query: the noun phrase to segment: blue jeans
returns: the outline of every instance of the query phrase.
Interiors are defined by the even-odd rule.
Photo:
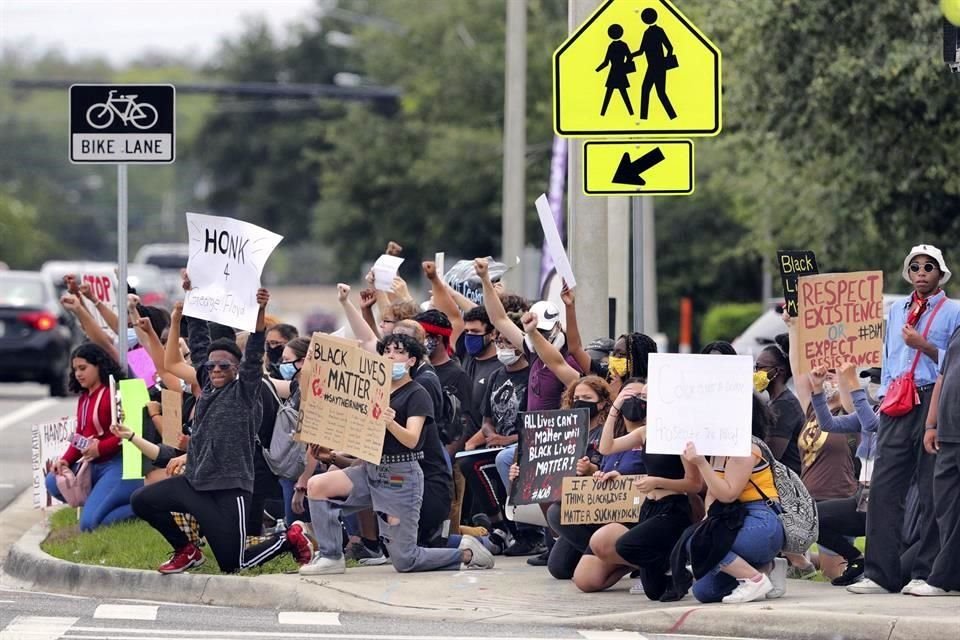
[[[294,488],[296,484],[296,480],[289,480],[285,478],[279,478],[279,483],[281,487],[284,506],[285,522],[288,527],[298,520],[305,522],[310,522],[310,515],[306,498],[304,498],[304,511],[301,515],[293,512],[291,504],[294,492]]]
[[[737,579],[721,571],[739,557],[757,569],[771,562],[781,550],[784,544],[784,531],[779,516],[775,513],[761,500],[744,504],[747,512],[743,525],[736,537],[731,549],[719,564],[693,585],[693,594],[697,600],[703,603],[719,602],[737,587]]]
[[[134,517],[133,511],[130,505],[130,498],[134,491],[143,486],[143,480],[122,480],[122,456],[119,452],[112,458],[104,462],[96,462],[92,464],[91,472],[92,488],[80,515],[79,524],[81,531],[91,531],[102,525],[107,525]],[[52,472],[46,476],[45,482],[48,493],[62,502],[66,502],[56,485],[56,475]],[[73,466],[74,473],[79,469],[79,463]]]
[[[509,468],[515,462],[516,454],[517,444],[513,444],[506,447],[497,454],[495,461],[496,467],[504,486],[507,490],[508,496],[510,487],[509,474]]]

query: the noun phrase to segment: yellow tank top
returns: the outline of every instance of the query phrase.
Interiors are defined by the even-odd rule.
[[[750,479],[753,482],[747,482],[738,500],[743,503],[764,500],[757,487],[771,500],[775,500],[779,498],[774,482],[772,469],[765,459],[759,453],[757,447],[753,447],[752,452],[755,462]],[[712,457],[712,468],[720,477],[724,477],[724,470],[728,457]]]

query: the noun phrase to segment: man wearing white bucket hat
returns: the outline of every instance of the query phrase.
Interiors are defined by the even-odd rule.
[[[947,298],[941,287],[952,277],[940,250],[932,245],[923,244],[913,247],[904,260],[902,275],[913,287],[913,293],[890,307],[887,319],[881,385],[877,395],[882,398],[878,437],[878,452],[870,487],[870,504],[875,506],[867,510],[867,542],[864,578],[847,589],[855,593],[897,593],[922,595],[934,561],[939,551],[939,533],[934,515],[933,476],[935,457],[924,450],[923,439],[939,363],[943,361],[950,338],[960,324],[960,304]],[[921,512],[919,551],[906,587],[900,564],[905,496],[916,475]]]

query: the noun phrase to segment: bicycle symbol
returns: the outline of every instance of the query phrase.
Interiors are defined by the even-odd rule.
[[[148,103],[138,103],[134,100],[138,97],[138,94],[114,96],[118,91],[110,90],[106,102],[93,104],[87,111],[86,118],[89,125],[96,129],[103,129],[109,127],[113,122],[115,116],[120,118],[124,125],[130,124],[141,130],[147,130],[154,126],[158,119],[158,113],[155,107]],[[126,108],[122,110],[116,105],[126,102]]]

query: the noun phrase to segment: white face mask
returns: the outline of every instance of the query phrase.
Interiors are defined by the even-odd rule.
[[[516,363],[522,355],[517,353],[513,348],[497,348],[497,356],[499,361],[506,366],[510,366]]]
[[[877,395],[879,391],[880,387],[880,383],[869,382],[866,387],[868,398],[875,402],[878,402],[878,398]]]

